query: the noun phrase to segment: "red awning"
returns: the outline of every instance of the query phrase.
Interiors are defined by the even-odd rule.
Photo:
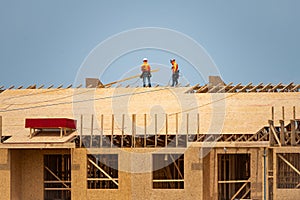
[[[25,128],[63,128],[76,129],[76,120],[65,118],[36,118],[34,119],[25,119]]]

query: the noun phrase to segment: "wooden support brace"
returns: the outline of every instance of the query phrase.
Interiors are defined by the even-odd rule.
[[[81,115],[80,122],[80,142],[79,146],[81,149],[82,145],[82,141],[83,129],[83,115]]]
[[[167,143],[168,131],[168,114],[166,114],[165,117],[166,125],[166,129],[165,142],[165,147],[167,147]]]
[[[296,145],[296,135],[295,124],[295,120],[292,120],[290,121],[291,125],[291,145],[294,146]]]
[[[157,138],[158,140],[157,135],[157,114],[155,114],[155,122],[154,120],[155,126],[155,147],[157,147]]]
[[[247,92],[256,92],[257,89],[263,85],[263,83],[259,83],[259,84],[255,86],[251,89]]]
[[[123,147],[124,143],[124,129],[125,123],[124,125],[125,121],[125,114],[123,114],[122,117],[122,128],[121,132],[122,130],[121,143],[121,149]]]
[[[278,145],[281,146],[281,144],[276,132],[275,128],[274,127],[273,121],[271,120],[269,120],[270,132],[272,133],[272,137],[273,135]]]
[[[268,88],[273,86],[272,85],[271,83],[266,84],[268,85],[262,86],[264,87],[260,90],[259,91],[259,92],[263,92],[267,91]]]
[[[92,164],[98,169],[110,180],[118,186],[118,181],[117,183],[115,179],[114,179],[110,176],[108,176],[110,175],[101,168],[92,160],[89,158],[88,157],[88,161]]]
[[[144,147],[148,146],[147,145],[147,114],[144,114]]]
[[[281,92],[285,92],[285,90],[291,87],[295,87],[293,86],[293,82],[290,83],[284,87],[280,90],[278,91]]]
[[[236,193],[232,196],[231,200],[234,200],[238,194],[242,191],[244,187],[247,187],[245,186],[249,183],[247,182],[245,182]]]
[[[275,92],[278,88],[282,86],[282,83],[280,83],[278,84],[269,90],[269,92]]]
[[[100,121],[101,119],[100,133],[100,149],[103,145],[103,137],[104,133],[103,135],[104,129],[104,118],[103,114],[101,114],[101,118]]]
[[[237,88],[242,84],[240,83],[236,85],[227,91],[227,93],[235,92]]]
[[[279,123],[280,121],[280,141],[281,145],[285,145],[285,131],[284,120],[280,120]]]
[[[292,169],[299,175],[300,175],[300,171],[287,160],[281,155],[279,154],[276,155],[281,159]]]
[[[110,143],[112,144],[110,144],[112,149],[113,146],[113,142],[114,132],[114,114],[112,114],[111,128],[112,129],[111,132],[111,139]]]
[[[247,85],[241,88],[238,92],[246,92],[246,91],[252,84],[253,83],[248,83]]]

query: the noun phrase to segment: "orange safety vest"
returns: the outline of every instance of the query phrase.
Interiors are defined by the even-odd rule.
[[[141,71],[144,72],[150,72],[151,68],[149,64],[145,62],[144,62],[142,66],[141,67]]]
[[[175,62],[173,62],[172,67],[172,72],[175,73],[178,71],[178,64]]]

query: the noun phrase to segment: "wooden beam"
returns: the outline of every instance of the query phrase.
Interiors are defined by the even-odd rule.
[[[296,142],[296,135],[295,124],[295,120],[290,120],[291,128],[291,144],[292,146],[296,146],[297,145]]]
[[[166,124],[166,129],[165,142],[165,147],[167,147],[167,143],[168,131],[168,114],[165,114],[165,119],[166,123],[165,126]]]
[[[290,87],[294,87],[293,86],[294,83],[292,82],[290,83],[282,88],[283,89],[279,90],[279,92],[283,92]]]
[[[132,147],[135,147],[135,142],[136,128],[136,114],[132,114]]]
[[[77,89],[82,87],[82,84],[81,84],[76,87]]]
[[[281,159],[291,168],[299,175],[300,175],[300,171],[287,160],[281,155],[279,154],[276,155]]]
[[[101,120],[100,124],[101,122],[100,131],[100,149],[103,145],[103,137],[104,133],[103,135],[104,129],[104,117],[102,113],[101,115],[101,119],[99,120]]]
[[[2,116],[0,116],[0,143],[2,143]]]
[[[208,90],[208,85],[205,85],[203,86],[196,91],[196,93],[202,93],[206,91],[204,90]]]
[[[282,83],[280,83],[278,84],[269,90],[269,92],[273,92],[277,90],[278,88],[282,86]]]
[[[224,84],[222,83],[220,83],[216,85],[211,88],[206,92],[208,93],[213,93],[216,88],[218,88]]]
[[[147,141],[147,114],[144,114],[144,147],[146,147]]]
[[[44,84],[43,84],[39,86],[38,89],[42,89],[44,86]]]
[[[73,87],[72,86],[72,84],[71,84],[67,86],[66,89]]]
[[[238,92],[245,92],[252,84],[253,83],[248,83],[247,85],[241,88]]]
[[[54,84],[50,85],[47,89],[51,89],[54,85],[52,85]]]
[[[124,133],[125,119],[125,114],[122,114],[122,127],[121,132],[122,130],[121,143],[121,149],[123,147],[124,143]]]
[[[272,84],[270,83],[266,84],[268,85],[263,86],[263,88],[257,92],[264,92],[270,87],[272,87]]]
[[[280,141],[281,145],[285,145],[285,131],[284,120],[280,120],[279,123],[280,121]]]
[[[244,187],[247,187],[245,186],[249,183],[247,182],[245,183],[244,183],[236,193],[232,196],[231,200],[234,200],[238,194],[242,191]]]
[[[273,135],[278,145],[281,146],[281,144],[276,132],[275,128],[274,127],[273,121],[271,120],[269,120],[269,124],[271,132]]]
[[[81,113],[80,124],[80,142],[79,146],[81,149],[82,145],[82,141],[83,129],[83,116]]]
[[[220,180],[222,181],[218,181],[218,183],[223,184],[239,183],[248,183],[251,181],[249,180]]]
[[[195,89],[199,88],[199,84],[197,84],[193,86],[184,93],[189,93],[194,92]]]
[[[52,175],[59,181],[61,181],[62,185],[63,185],[67,188],[69,188],[69,186],[67,185],[54,173],[46,166],[44,166],[47,171]]]
[[[118,181],[117,183],[115,179],[114,179],[107,173],[101,168],[92,160],[89,158],[88,157],[88,161],[92,164],[98,169],[108,178],[110,179],[108,180],[110,180],[118,186]]]
[[[160,179],[158,180],[153,180],[153,182],[184,182],[184,179]]]
[[[176,113],[175,117],[176,117],[175,121],[176,119],[176,147],[178,147],[178,113]]]
[[[111,149],[113,147],[113,143],[114,131],[114,114],[112,114],[111,127],[111,142],[110,140],[111,144]]]
[[[296,85],[289,91],[292,91],[293,93],[293,91],[297,92],[299,90],[300,86],[300,84]]]
[[[256,92],[257,89],[263,85],[263,83],[259,83],[259,84],[255,86],[251,89],[247,92]]]
[[[215,93],[222,93],[220,92],[225,93],[226,93],[226,90],[230,90],[229,89],[233,83],[234,82],[230,82],[230,83],[224,86]]]
[[[235,90],[242,84],[240,83],[234,86],[229,90],[228,89],[227,93],[235,92]]]

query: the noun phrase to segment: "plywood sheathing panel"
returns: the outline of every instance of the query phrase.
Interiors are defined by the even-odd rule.
[[[1,198],[4,199],[10,199],[11,197],[11,181],[10,177],[11,173],[10,164],[10,159],[9,150],[7,149],[0,149],[0,181],[1,185],[0,190]]]
[[[104,117],[104,134],[111,135],[112,120],[112,113],[115,117],[114,134],[121,134],[121,119],[123,114],[125,114],[125,134],[132,134],[131,125],[132,114],[137,114],[137,135],[144,130],[144,114],[148,114],[147,121],[147,129],[151,135],[154,131],[154,114],[158,114],[158,134],[164,134],[166,129],[165,124],[165,114],[168,114],[168,120],[169,134],[175,134],[175,113],[178,113],[179,134],[186,134],[187,130],[187,114],[189,114],[189,131],[194,133],[197,129],[195,118],[199,112],[200,118],[200,133],[212,133],[216,132],[240,134],[249,133],[254,133],[264,126],[268,126],[267,122],[271,117],[271,107],[274,106],[275,110],[275,122],[282,118],[282,106],[285,106],[285,119],[292,119],[292,106],[296,106],[296,110],[300,109],[299,97],[300,93],[244,93],[222,94],[184,94],[185,88],[116,88],[94,89],[81,88],[77,89],[54,89],[24,90],[7,90],[0,94],[0,112],[3,117],[3,135],[23,135],[25,118],[42,117],[61,117],[77,119],[79,125],[80,115],[83,115],[83,134],[89,135],[91,131],[91,115],[95,114],[95,122],[93,128],[93,135],[100,134],[100,120],[102,113]]]

